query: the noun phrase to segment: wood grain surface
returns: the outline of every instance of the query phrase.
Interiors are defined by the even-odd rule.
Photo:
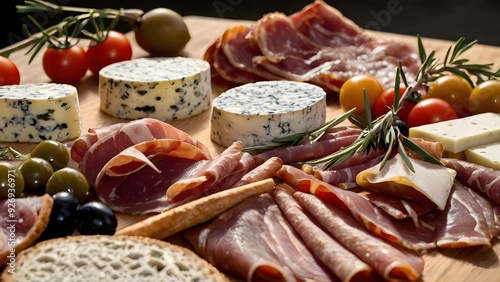
[[[500,245],[498,239],[492,239],[492,248],[486,247],[477,247],[458,249],[444,249],[434,250],[424,255],[425,265],[422,281],[500,281]],[[183,56],[201,58],[207,47],[230,26],[244,22],[233,20],[188,16],[185,20],[189,28],[192,38],[186,47]],[[81,110],[83,118],[82,123],[84,132],[92,127],[99,127],[114,123],[124,121],[107,115],[99,110],[98,81],[97,77],[88,72],[87,76],[77,85]],[[175,121],[171,124],[187,132],[205,144],[210,150],[213,156],[219,154],[224,148],[211,141],[209,132],[210,128],[210,110],[189,119]],[[21,84],[50,81],[44,73],[41,63],[41,54],[38,55],[32,63],[28,65],[29,56],[26,56],[24,51],[19,51],[12,54],[10,58],[18,65],[21,75]],[[499,68],[500,58],[500,47],[477,45],[466,53],[472,63],[495,63],[495,68]],[[424,38],[423,40],[426,50],[435,50],[438,57],[442,57],[453,42]],[[416,48],[417,42],[416,37],[376,32],[371,32],[377,36],[388,37],[409,43]],[[336,97],[330,97],[327,108],[327,119],[331,119],[341,111]],[[145,216],[129,216],[119,215],[119,229],[145,218]],[[133,38],[133,33],[129,33],[135,58],[147,56],[147,53],[138,47]],[[27,152],[33,148],[35,144],[18,143],[1,145],[9,145],[22,152]],[[222,92],[224,87],[213,84],[213,98]]]

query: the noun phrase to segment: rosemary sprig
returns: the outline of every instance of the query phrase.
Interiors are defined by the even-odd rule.
[[[286,145],[296,145],[304,142],[307,138],[312,142],[316,141],[330,128],[348,118],[354,124],[364,129],[352,144],[343,148],[332,154],[318,159],[305,162],[307,164],[314,165],[326,163],[324,167],[326,169],[343,162],[358,152],[368,152],[373,149],[385,148],[386,152],[381,163],[380,169],[382,169],[396,148],[408,168],[415,172],[410,158],[407,154],[405,148],[410,149],[429,162],[442,165],[442,163],[419,146],[401,133],[397,124],[398,118],[397,114],[406,101],[418,101],[421,96],[419,89],[441,76],[451,73],[461,76],[474,85],[471,76],[476,76],[476,83],[480,83],[486,80],[493,79],[500,77],[500,69],[494,72],[490,70],[493,64],[470,64],[468,59],[461,56],[477,42],[476,40],[465,45],[465,38],[460,38],[448,49],[443,61],[438,60],[434,51],[427,54],[420,36],[417,36],[418,51],[422,65],[416,75],[414,85],[409,84],[401,64],[396,69],[394,92],[394,105],[390,108],[388,113],[372,121],[371,113],[366,92],[364,94],[364,100],[366,112],[366,117],[362,117],[353,113],[354,109],[347,112],[314,131],[296,134],[286,137],[274,140],[279,146]],[[275,148],[277,146],[261,146],[249,148],[246,150],[269,149]],[[400,96],[400,85],[405,85],[405,92]]]
[[[8,57],[13,52],[24,49],[31,46],[26,54],[32,53],[30,63],[46,43],[61,48],[66,47],[70,45],[69,38],[79,38],[90,39],[100,43],[106,36],[107,31],[115,27],[118,21],[122,19],[132,24],[144,12],[139,9],[111,9],[107,8],[101,9],[96,9],[58,5],[47,1],[37,0],[24,1],[24,5],[16,5],[17,13],[26,13],[43,12],[58,13],[67,12],[78,13],[78,15],[66,17],[58,23],[45,29],[32,17],[28,15],[30,20],[40,32],[33,35],[24,23],[22,28],[24,34],[29,37],[20,44],[15,44],[3,49],[0,56]],[[90,21],[95,30],[95,34],[89,31],[84,29]],[[107,27],[104,26],[103,19],[111,19],[111,24]]]
[[[327,162],[326,169],[344,161],[359,151],[368,151],[372,148],[376,148],[381,146],[387,149],[381,164],[380,170],[384,167],[392,151],[397,147],[398,151],[408,168],[414,172],[413,166],[409,157],[404,149],[405,147],[412,150],[427,161],[437,164],[441,164],[441,162],[429,154],[414,142],[402,135],[396,124],[397,116],[397,112],[402,108],[405,101],[410,97],[415,95],[419,96],[418,89],[439,77],[448,73],[452,73],[461,76],[474,85],[470,76],[475,76],[477,79],[476,83],[480,83],[486,80],[500,77],[500,69],[495,72],[490,71],[493,64],[468,64],[469,60],[461,57],[466,51],[473,47],[477,40],[464,45],[466,38],[460,38],[454,45],[449,48],[442,63],[435,56],[435,50],[427,54],[420,36],[417,36],[420,59],[422,64],[416,76],[416,81],[413,86],[408,85],[403,68],[399,65],[396,72],[395,87],[394,106],[390,108],[389,112],[385,115],[372,122],[370,119],[370,108],[366,106],[368,118],[363,130],[358,139],[348,146],[326,157],[308,162],[310,164],[317,164]],[[405,91],[400,98],[398,97],[401,80],[406,87]],[[362,119],[354,115],[349,120],[359,123]],[[365,95],[365,104],[367,99]]]
[[[287,145],[294,146],[302,143],[306,141],[311,142],[315,142],[321,138],[329,129],[341,123],[347,119],[352,113],[356,109],[352,109],[348,111],[330,121],[319,127],[310,131],[303,132],[290,135],[283,137],[277,138],[273,140],[276,144],[274,145],[257,146],[249,147],[245,148],[244,151],[248,152],[252,151],[267,150]]]

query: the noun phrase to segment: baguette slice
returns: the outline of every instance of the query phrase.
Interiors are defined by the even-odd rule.
[[[124,236],[90,235],[92,236],[73,236],[45,241],[21,252],[16,260],[15,274],[8,273],[8,267],[3,271],[2,276],[3,281],[68,281],[72,282],[89,281],[208,281],[228,281],[227,277],[206,261],[187,249],[167,242],[144,237]]]

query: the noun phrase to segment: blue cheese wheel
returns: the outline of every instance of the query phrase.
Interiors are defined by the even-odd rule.
[[[0,87],[0,141],[5,142],[23,142],[36,143],[45,140],[51,140],[64,141],[79,137],[81,133],[81,117],[77,89],[73,86],[64,84],[46,83],[39,83],[37,84],[11,85]]]
[[[272,145],[274,139],[314,129],[324,124],[326,117],[326,93],[322,88],[308,83],[287,81],[264,81],[244,85],[230,89],[214,99],[211,120],[211,139],[217,143],[227,147],[237,140],[241,141],[247,146]]]
[[[211,89],[210,66],[206,61],[198,59],[181,57],[171,58],[140,58],[116,63],[103,68],[99,73],[99,84],[100,106],[102,111],[112,116],[125,119],[154,118],[165,121],[169,121],[187,118],[201,113],[209,109],[211,105]]]

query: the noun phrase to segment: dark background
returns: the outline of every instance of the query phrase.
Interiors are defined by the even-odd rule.
[[[346,16],[363,28],[403,34],[450,40],[454,41],[463,36],[468,40],[477,39],[482,44],[500,46],[500,0],[432,0],[347,0],[341,1],[325,0],[328,4],[337,8]],[[110,8],[139,8],[145,11],[158,7],[165,7],[175,10],[184,16],[193,15],[233,19],[259,20],[265,13],[279,11],[289,14],[298,11],[313,1],[299,0],[295,1],[275,0],[234,0],[182,1],[152,0],[126,1],[66,0],[50,0],[60,5],[79,7]],[[4,14],[1,18],[1,30],[0,47],[6,46],[25,38],[22,32],[21,25],[27,22],[26,14],[16,14],[15,5],[24,3],[20,0],[2,0],[2,9]],[[45,28],[56,23],[63,17],[46,13],[38,13],[33,15]],[[130,26],[123,24],[117,28],[127,32]]]

